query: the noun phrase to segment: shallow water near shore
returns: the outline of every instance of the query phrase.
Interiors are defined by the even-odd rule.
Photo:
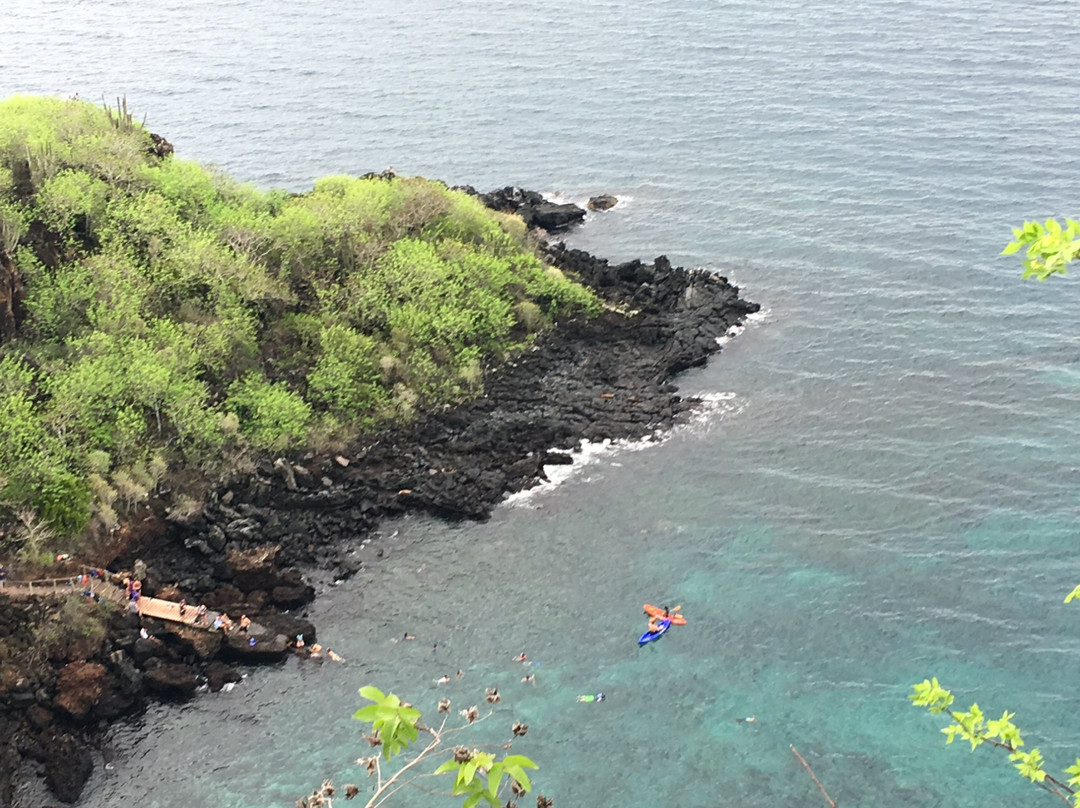
[[[484,188],[516,183],[578,201],[603,190],[631,200],[592,216],[570,243],[619,260],[657,255],[722,271],[767,311],[707,366],[678,379],[684,393],[705,395],[715,406],[657,444],[602,453],[558,487],[502,508],[481,526],[409,519],[385,527],[389,557],[321,595],[312,610],[322,640],[349,662],[254,670],[232,691],[153,711],[113,734],[117,758],[95,774],[80,807],[290,806],[325,777],[368,784],[351,761],[368,751],[352,715],[363,683],[393,690],[426,710],[445,694],[463,708],[497,685],[505,699],[481,733],[501,741],[516,717],[532,727],[515,748],[542,764],[533,783],[559,805],[777,806],[824,803],[789,747],[796,747],[841,806],[1044,806],[1048,798],[990,750],[943,746],[939,722],[907,704],[911,684],[932,675],[995,717],[1008,708],[1057,774],[1080,754],[1075,671],[1080,659],[1080,609],[1061,600],[1080,579],[1077,537],[1080,436],[1080,288],[1073,279],[1022,284],[1018,262],[996,255],[1024,217],[1076,214],[1078,169],[1072,148],[1080,53],[1063,4],[893,0],[753,3],[650,0],[636,4],[373,2],[342,9],[265,2],[67,3],[16,0],[8,18],[17,47],[0,56],[0,91],[126,96],[185,157],[216,163],[242,179],[303,190],[318,175],[395,168]],[[689,623],[641,650],[642,602],[681,604]],[[605,691],[603,704],[577,704],[577,694]],[[434,680],[461,668],[465,676],[441,687]],[[416,793],[404,805],[432,805],[432,797]],[[522,650],[534,665],[510,662]]]

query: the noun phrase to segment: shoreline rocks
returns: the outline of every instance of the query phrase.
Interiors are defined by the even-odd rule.
[[[302,569],[321,569],[342,580],[365,566],[355,549],[385,518],[418,511],[449,519],[485,519],[506,495],[545,480],[544,465],[568,464],[583,440],[636,439],[669,427],[696,402],[679,396],[672,375],[703,363],[721,348],[718,339],[759,307],[740,298],[736,287],[711,272],[673,267],[665,257],[615,265],[564,244],[540,242],[544,260],[595,290],[608,307],[598,318],[562,321],[531,349],[487,375],[481,396],[403,427],[363,438],[340,453],[263,459],[249,474],[235,476],[210,492],[198,513],[174,519],[162,509],[147,511],[111,568],[131,570],[140,562],[147,592],[178,596],[236,616],[247,613],[261,628],[253,647],[247,636],[212,633],[159,621],[143,620],[151,639],[140,637],[140,619],[122,612],[112,616],[100,646],[80,658],[13,662],[0,654],[0,727],[13,742],[0,746],[0,808],[10,804],[12,773],[6,762],[26,758],[42,762],[49,787],[60,800],[76,800],[90,772],[90,749],[99,742],[102,723],[143,711],[148,699],[190,699],[204,682],[213,693],[241,676],[231,665],[281,661],[297,633],[314,643],[317,628],[295,613],[316,596]],[[556,233],[582,220],[586,211],[574,205],[554,205],[535,193],[510,187],[478,196],[492,208],[520,213],[529,226]],[[0,598],[0,638],[10,644],[33,642],[31,628],[43,619],[49,605]],[[382,557],[377,545],[367,556]]]
[[[618,198],[609,194],[602,194],[590,198],[587,203],[588,210],[601,211],[610,209],[618,204]]]

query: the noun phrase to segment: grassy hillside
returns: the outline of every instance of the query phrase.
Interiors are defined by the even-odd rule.
[[[593,296],[539,260],[519,219],[487,211],[476,199],[421,178],[367,179],[339,176],[322,179],[305,195],[259,190],[185,160],[158,156],[148,131],[121,112],[78,101],[15,96],[0,103],[0,269],[25,286],[25,302],[15,310],[16,329],[0,345],[0,518],[42,523],[63,536],[109,529],[167,479],[171,487],[197,495],[200,484],[259,452],[327,447],[426,409],[477,393],[485,365],[520,349],[557,317],[597,309]]]

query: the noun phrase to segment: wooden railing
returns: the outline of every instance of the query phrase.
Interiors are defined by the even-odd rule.
[[[83,567],[81,572],[73,576],[28,580],[0,580],[0,594],[17,595],[43,595],[59,593],[81,593],[88,587],[93,591],[119,602],[124,600],[122,590],[97,574],[90,575],[91,568]],[[81,581],[85,574],[87,583]]]
[[[79,575],[74,577],[43,579],[24,581],[0,580],[0,593],[11,594],[24,592],[31,594],[47,594],[70,589],[74,591],[78,589],[79,585],[78,581]]]
[[[84,568],[86,583],[82,581],[83,573],[65,578],[40,579],[27,581],[17,580],[0,580],[0,593],[12,596],[43,596],[51,594],[74,594],[83,595],[88,589],[100,596],[126,607],[129,601],[127,593],[122,587],[114,584],[99,575],[89,575],[90,568]],[[152,617],[207,630],[213,630],[213,623],[220,613],[208,610],[201,622],[196,619],[198,606],[187,606],[182,616],[179,611],[179,603],[143,595],[138,601],[137,610],[140,616]],[[263,628],[253,622],[248,630],[253,634],[262,633]]]

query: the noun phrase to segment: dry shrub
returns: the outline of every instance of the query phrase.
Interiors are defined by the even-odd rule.
[[[545,323],[545,318],[539,306],[535,303],[531,301],[522,301],[515,305],[514,310],[515,315],[519,323],[530,333],[534,333],[542,329]]]

